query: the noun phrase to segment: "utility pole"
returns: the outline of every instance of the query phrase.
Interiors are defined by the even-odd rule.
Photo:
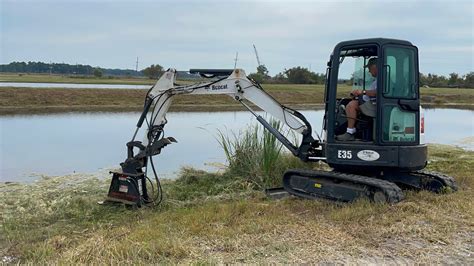
[[[138,64],[139,60],[137,59],[139,59],[137,55],[136,64],[136,75],[138,75]]]
[[[238,59],[238,52],[236,52],[236,55],[234,61],[234,69],[236,69],[236,67]]]

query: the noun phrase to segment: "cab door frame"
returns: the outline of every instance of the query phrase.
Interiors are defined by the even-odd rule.
[[[380,54],[377,66],[379,70],[377,82],[377,95],[376,142],[380,145],[389,146],[408,146],[419,145],[420,141],[420,104],[419,81],[419,74],[418,49],[416,46],[390,43],[385,43],[378,52]],[[413,50],[413,78],[413,87],[414,97],[410,98],[406,97],[388,97],[387,84],[391,82],[390,77],[392,69],[390,65],[386,62],[388,54],[386,49],[404,49]],[[402,113],[406,112],[415,114],[413,132],[416,138],[412,141],[388,141],[384,135],[385,126],[389,124],[390,116],[385,114],[390,106],[398,107]]]
[[[334,50],[332,54],[328,63],[329,79],[326,83],[325,98],[325,105],[324,130],[327,130],[326,139],[326,143],[338,143],[335,138],[335,130],[334,123],[329,123],[329,121],[335,121],[335,113],[332,111],[336,109],[337,91],[338,85],[339,69],[340,63],[339,63],[341,52],[342,50],[362,48],[371,46],[376,47],[377,51],[377,58],[381,58],[381,52],[382,48],[379,42],[368,41],[363,43],[359,42],[353,43],[348,43],[344,45],[337,45]],[[381,82],[381,78],[377,77],[377,95],[379,94],[379,90]],[[362,143],[363,145],[367,145],[372,144],[377,142],[377,139],[372,142]],[[381,114],[377,111],[377,118]],[[376,136],[378,136],[378,129],[376,129]],[[381,63],[378,60],[377,64]]]

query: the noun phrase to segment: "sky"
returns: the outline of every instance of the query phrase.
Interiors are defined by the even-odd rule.
[[[302,66],[321,73],[325,72],[326,63],[335,45],[340,41],[376,37],[394,38],[408,40],[420,49],[420,72],[447,75],[453,72],[463,74],[473,71],[474,32],[473,27],[474,1],[267,1],[98,1],[58,0],[40,1],[14,1],[0,0],[0,65],[16,61],[37,61],[76,64],[86,64],[108,68],[134,69],[138,57],[140,70],[154,63],[180,70],[194,68],[233,68],[235,56],[238,51],[237,66],[249,72],[255,72],[257,64],[252,44],[256,45],[261,62],[266,65],[272,75],[295,66]]]

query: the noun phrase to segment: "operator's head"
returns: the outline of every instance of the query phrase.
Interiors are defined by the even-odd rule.
[[[367,67],[369,72],[373,77],[377,77],[377,58],[370,58],[366,66]]]

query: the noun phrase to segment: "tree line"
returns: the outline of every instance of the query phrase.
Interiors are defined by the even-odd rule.
[[[451,73],[448,77],[429,73],[427,75],[420,73],[420,86],[435,87],[449,87],[470,88],[474,88],[474,72],[471,72],[462,76],[457,73]]]
[[[53,74],[76,75],[93,75],[99,77],[103,75],[118,76],[141,76],[144,74],[141,72],[136,72],[135,70],[127,69],[112,69],[96,67],[93,67],[89,65],[76,64],[56,63],[32,62],[12,62],[8,64],[0,64],[0,72],[21,73],[33,73],[44,74],[48,73]]]
[[[321,73],[315,73],[306,68],[300,66],[286,69],[272,77],[268,75],[268,70],[264,65],[260,65],[257,69],[257,72],[251,74],[248,76],[260,83],[280,83],[303,84],[325,84],[325,75]],[[464,75],[461,75],[457,73],[452,73],[448,76],[438,75],[429,73],[427,74],[420,73],[419,84],[423,87],[442,87],[465,88],[474,88],[474,72],[470,72]],[[351,85],[351,80],[342,80],[339,82],[345,82]]]
[[[91,75],[98,77],[105,75],[114,76],[144,76],[153,79],[158,78],[164,71],[163,67],[158,64],[154,64],[139,71],[128,69],[109,69],[79,64],[74,65],[62,63],[24,62],[12,62],[12,63],[0,65],[0,72],[25,73],[41,73],[64,74]],[[303,84],[325,84],[325,74],[314,72],[304,67],[299,66],[286,69],[274,76],[270,76],[268,70],[264,64],[257,67],[256,72],[249,74],[249,77],[260,83]],[[470,72],[464,75],[456,73],[452,73],[448,76],[420,73],[420,86],[429,87],[447,87],[474,88],[474,72]],[[193,77],[188,74],[186,78]]]
[[[313,72],[306,68],[298,66],[293,68],[285,69],[281,72],[272,77],[268,75],[268,71],[265,65],[261,65],[257,67],[257,72],[249,74],[249,77],[260,83],[279,83],[286,84],[284,83],[299,84],[325,84],[325,75],[320,73]]]

